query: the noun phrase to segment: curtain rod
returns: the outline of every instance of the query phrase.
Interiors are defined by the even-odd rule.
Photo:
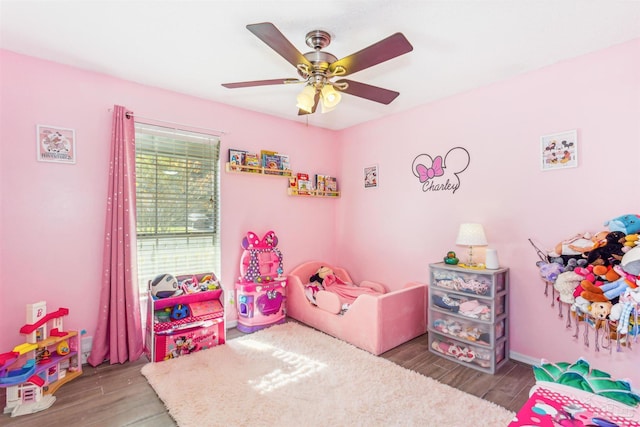
[[[195,129],[203,130],[219,134],[218,136],[227,134],[227,132],[225,131],[209,128],[180,123],[164,120],[152,118],[141,116],[127,110],[126,117],[131,119],[131,117],[136,118],[153,121],[154,122],[172,125],[175,126],[180,126]],[[108,111],[113,112],[113,108],[109,108]]]

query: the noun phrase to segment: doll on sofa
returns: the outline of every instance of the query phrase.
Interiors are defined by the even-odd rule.
[[[369,281],[363,281],[358,285],[345,282],[337,276],[336,276],[331,268],[323,266],[309,279],[309,283],[304,290],[311,302],[328,311],[337,312],[350,305],[359,296],[363,294],[378,295],[383,294],[387,292],[386,288],[382,285],[378,283]],[[334,295],[327,295],[327,293]]]

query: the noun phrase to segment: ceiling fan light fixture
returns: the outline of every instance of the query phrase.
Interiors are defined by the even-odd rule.
[[[335,77],[350,75],[413,51],[413,47],[402,33],[397,32],[369,46],[341,59],[323,49],[330,44],[332,36],[327,31],[315,30],[307,33],[305,41],[313,50],[303,54],[283,35],[273,23],[263,22],[246,25],[247,29],[297,69],[298,79],[273,79],[231,83],[224,83],[223,86],[231,89],[258,86],[297,83],[304,83],[305,87],[297,96],[298,116],[314,113],[319,105],[322,112],[328,112],[340,103],[342,93],[387,105],[397,97],[400,93],[379,87],[340,78],[335,82],[330,81]]]
[[[303,89],[297,96],[297,107],[305,112],[309,113],[313,110],[315,94],[315,90],[313,86],[307,84]]]
[[[321,91],[322,100],[324,106],[329,108],[333,108],[338,105],[341,100],[341,93],[335,90],[334,86],[330,84],[326,84]]]

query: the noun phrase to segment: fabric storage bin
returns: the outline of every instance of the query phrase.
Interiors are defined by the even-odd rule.
[[[185,328],[168,329],[164,331],[156,333],[154,337],[155,341],[154,345],[155,349],[154,362],[157,362],[178,357],[198,351],[210,348],[225,342],[224,335],[225,337],[224,323],[221,318],[201,322],[193,326]]]

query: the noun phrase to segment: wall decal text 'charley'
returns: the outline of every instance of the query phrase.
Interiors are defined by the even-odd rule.
[[[433,191],[450,191],[454,193],[458,190],[461,184],[459,174],[466,170],[470,162],[470,156],[468,151],[461,147],[454,147],[445,154],[444,158],[438,155],[434,158],[427,154],[420,154],[412,161],[412,172],[422,185],[422,192]]]

